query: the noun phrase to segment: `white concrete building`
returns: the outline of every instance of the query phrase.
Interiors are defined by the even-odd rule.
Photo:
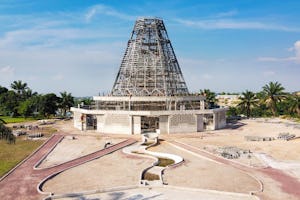
[[[239,98],[243,95],[218,95],[216,96],[217,104],[221,107],[235,107],[240,103],[240,99]]]

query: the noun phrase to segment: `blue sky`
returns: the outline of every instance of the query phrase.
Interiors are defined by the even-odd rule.
[[[204,88],[208,88],[216,92],[241,92],[245,90],[260,91],[263,85],[271,81],[278,81],[290,92],[300,90],[300,1],[294,0],[257,0],[225,1],[209,0],[198,1],[186,0],[134,1],[109,0],[104,1],[88,0],[45,0],[41,1],[23,0],[0,0],[0,85],[8,87],[15,80],[23,80],[35,91],[42,93],[67,91],[76,96],[91,96],[110,91],[117,73],[136,18],[140,16],[156,16],[163,19],[187,84],[191,92],[197,91]]]

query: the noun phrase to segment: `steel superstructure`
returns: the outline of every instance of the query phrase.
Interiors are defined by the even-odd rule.
[[[111,93],[112,96],[167,96],[188,95],[188,90],[179,65],[167,33],[163,20],[156,18],[140,18],[136,21],[129,41],[118,73]]]

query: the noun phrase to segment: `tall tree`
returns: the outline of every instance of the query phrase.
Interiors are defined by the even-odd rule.
[[[289,95],[287,99],[287,102],[289,107],[289,111],[292,116],[295,113],[299,118],[300,116],[300,96],[296,94],[291,94],[293,95]]]
[[[59,99],[54,93],[50,93],[42,96],[41,97],[39,101],[39,110],[40,114],[44,115],[45,117],[49,117],[51,115],[56,114],[56,112],[58,108]]]
[[[0,95],[5,93],[9,90],[7,88],[0,86]]]
[[[0,114],[5,114],[6,112],[6,108],[4,104],[5,103],[4,98],[4,97],[8,91],[8,89],[4,87],[0,86]]]
[[[11,84],[11,88],[17,92],[18,94],[23,95],[23,94],[26,90],[27,89],[28,89],[27,83],[24,83],[20,80],[16,81],[15,81]]]
[[[274,117],[277,113],[277,103],[281,101],[285,96],[284,91],[285,89],[280,83],[276,82],[269,82],[269,84],[265,84],[267,85],[263,86],[264,98],[265,96],[264,100],[269,108],[270,108],[273,115]]]
[[[4,94],[0,95],[0,100],[1,110],[3,110],[4,114],[7,115],[15,116],[19,114],[18,113],[19,97],[18,94],[11,90],[10,90]]]
[[[241,97],[239,97],[240,103],[238,105],[242,110],[246,110],[246,115],[248,119],[251,115],[251,109],[256,106],[257,106],[257,101],[258,101],[255,94],[253,92],[246,90],[247,91],[243,92]]]
[[[83,103],[85,105],[91,105],[93,101],[92,98],[88,97],[85,97],[81,98],[74,98],[74,105],[82,104]]]
[[[34,111],[35,111],[36,107],[36,105],[34,103],[33,98],[29,98],[24,101],[22,101],[18,107],[18,113],[24,117],[25,118],[29,116],[32,116]]]
[[[67,93],[65,90],[64,92],[60,92],[61,97],[60,99],[59,108],[63,109],[62,110],[63,117],[64,116],[65,116],[67,111],[71,110],[70,109],[74,104],[74,97],[70,94],[72,93]]]
[[[23,92],[23,96],[26,100],[27,99],[31,97],[35,96],[39,93],[35,92],[34,92],[29,88],[27,89]]]
[[[210,109],[208,108],[213,108],[215,107],[216,99],[216,93],[211,91],[208,89],[202,89],[204,90],[200,90],[200,95],[201,95],[205,96],[206,100],[205,98],[205,108]]]

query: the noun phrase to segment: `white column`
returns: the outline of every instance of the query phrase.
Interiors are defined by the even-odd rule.
[[[218,113],[214,113],[213,116],[213,130],[219,129],[218,128]]]

